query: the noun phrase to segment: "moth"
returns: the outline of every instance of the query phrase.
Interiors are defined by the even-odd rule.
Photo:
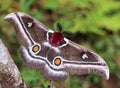
[[[70,74],[82,75],[87,74],[97,74],[105,78],[105,79],[109,79],[109,70],[108,66],[104,60],[98,55],[92,51],[91,51],[84,47],[74,42],[73,42],[66,38],[64,36],[61,32],[55,32],[50,29],[37,20],[26,14],[21,12],[16,12],[8,14],[5,18],[5,20],[11,23],[15,28],[17,36],[21,46],[20,48],[20,52],[22,57],[25,64],[28,68],[33,69],[40,71],[44,78],[48,80],[65,80],[69,75]]]

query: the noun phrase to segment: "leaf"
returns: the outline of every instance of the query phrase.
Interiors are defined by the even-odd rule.
[[[44,3],[44,7],[47,9],[55,9],[58,5],[57,1],[55,0],[45,0]]]
[[[35,1],[33,0],[20,0],[20,7],[21,11],[28,13],[30,12],[31,6]]]

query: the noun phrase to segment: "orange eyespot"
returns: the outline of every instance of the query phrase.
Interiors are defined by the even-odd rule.
[[[61,59],[60,58],[56,58],[54,61],[54,64],[58,66],[61,64]]]
[[[39,51],[40,47],[37,45],[33,46],[33,47],[32,51],[36,53],[37,52]]]

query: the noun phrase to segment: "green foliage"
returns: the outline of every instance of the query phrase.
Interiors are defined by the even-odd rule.
[[[82,88],[81,83],[80,85],[80,80],[78,79],[75,78],[77,77],[72,77],[71,83],[70,81],[71,87],[69,88]]]
[[[11,0],[7,0],[3,1],[0,1],[0,11],[3,12],[7,10],[7,8],[9,12],[11,9],[8,9],[12,3],[12,0],[10,1]]]
[[[79,31],[82,33],[93,32],[91,33],[102,34],[106,33],[103,31],[105,30],[101,30],[101,28],[105,28],[111,31],[118,31],[120,27],[119,22],[120,14],[115,14],[118,13],[120,3],[116,2],[112,0],[96,0],[98,1],[92,0],[74,0],[69,0],[59,1],[61,0],[57,1],[60,2],[62,3],[57,3],[53,1],[54,3],[51,2],[50,4],[46,3],[45,4],[45,5],[46,9],[54,9],[58,11],[58,14],[60,14],[63,16],[60,19],[58,15],[57,20],[61,22],[65,27],[64,31],[65,30],[66,32],[66,30],[70,32],[75,33]],[[50,0],[46,0],[49,1],[50,3]],[[46,7],[46,5],[47,5],[49,6]],[[55,3],[55,5],[51,5],[54,4]],[[63,17],[64,19],[63,21],[63,18],[62,20]],[[71,14],[72,12],[72,16]]]
[[[21,73],[26,84],[27,84],[28,88],[32,87],[33,88],[39,88],[41,86],[42,87],[47,88],[49,84],[49,82],[45,81],[45,80],[40,74],[40,73],[33,70],[29,70],[25,68],[24,67],[21,71]],[[39,87],[37,87],[38,85]]]
[[[30,1],[26,0],[20,0],[20,9],[24,12],[28,13],[31,12],[31,8],[30,8],[32,4],[33,4],[35,0],[28,0]]]
[[[55,9],[58,5],[57,1],[55,0],[45,0],[44,3],[44,8],[47,9]]]

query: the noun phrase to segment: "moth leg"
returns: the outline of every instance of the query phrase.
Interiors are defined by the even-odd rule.
[[[53,88],[53,82],[54,81],[50,80],[50,85],[48,85],[48,88]]]

